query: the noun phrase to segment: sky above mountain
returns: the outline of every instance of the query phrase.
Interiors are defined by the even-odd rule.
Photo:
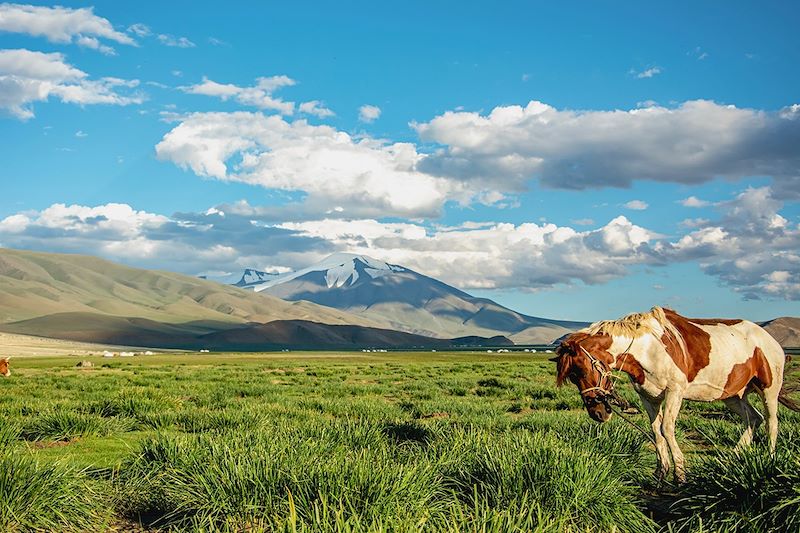
[[[689,315],[741,316],[754,319],[800,314],[800,47],[796,2],[505,2],[306,3],[116,2],[0,5],[0,246],[92,254],[138,266],[213,276],[246,268],[283,272],[305,267],[335,252],[360,253],[405,266],[526,313],[563,319],[596,320],[665,304]]]

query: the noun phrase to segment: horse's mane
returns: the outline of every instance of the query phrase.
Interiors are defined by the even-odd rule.
[[[666,316],[665,309],[659,306],[655,306],[648,312],[630,314],[616,320],[605,320],[594,323],[585,330],[589,335],[606,334],[613,336],[622,336],[635,339],[647,334],[653,334],[659,337],[665,333],[670,333],[682,345],[683,339],[680,333]]]

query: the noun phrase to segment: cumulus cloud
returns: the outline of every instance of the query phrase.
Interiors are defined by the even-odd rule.
[[[260,210],[246,205],[219,206],[200,213],[179,213],[169,216],[138,211],[124,204],[110,204],[93,207],[57,204],[43,210],[18,213],[0,220],[0,246],[93,254],[142,266],[164,268],[194,274],[206,271],[234,271],[239,268],[292,269],[303,267],[336,251],[362,253],[404,265],[462,288],[542,290],[561,285],[604,283],[627,275],[635,265],[661,266],[679,262],[697,262],[706,273],[746,298],[800,300],[800,226],[779,214],[783,206],[768,187],[746,190],[732,200],[718,205],[721,215],[717,220],[699,220],[680,237],[666,237],[619,216],[596,229],[583,230],[547,223],[466,222],[455,226],[383,221],[373,218],[344,218],[330,216],[311,220],[277,221],[262,217]]]
[[[0,5],[0,31],[23,33],[38,37],[43,37],[53,43],[72,43],[110,55],[115,53],[112,47],[101,43],[100,38],[127,45],[136,45],[135,41],[127,34],[114,30],[113,26],[107,19],[94,15],[92,7],[75,9],[58,6],[50,7],[5,3]]]
[[[199,176],[246,183],[283,191],[300,191],[306,194],[305,204],[322,212],[333,206],[341,206],[349,216],[398,216],[417,217],[438,215],[445,201],[466,194],[457,183],[418,172],[415,167],[423,157],[412,143],[390,143],[368,137],[355,137],[326,125],[314,126],[303,120],[288,122],[276,115],[268,116],[258,113],[236,112],[232,113],[196,113],[185,117],[155,146],[158,157],[189,169]]]
[[[169,217],[136,210],[125,204],[110,204],[93,207],[57,204],[43,210],[16,214],[0,220],[0,246],[94,254],[140,266],[166,268],[184,272],[227,271],[249,267],[280,269],[284,270],[303,267],[335,251],[348,250],[372,255],[405,265],[464,288],[519,287],[532,290],[580,280],[589,283],[600,283],[625,274],[627,265],[647,260],[650,232],[619,216],[598,230],[582,232],[549,224],[468,223],[458,226],[427,227],[417,223],[386,223],[372,219],[344,220],[328,219],[291,223],[267,224],[251,218],[215,208],[202,213],[179,213]]]
[[[778,189],[786,188],[786,194],[800,196],[800,150],[800,106],[795,105],[773,112],[744,108],[699,100],[686,102],[674,108],[653,106],[634,110],[592,111],[559,110],[535,100],[524,106],[501,106],[484,115],[474,112],[447,112],[426,123],[412,123],[423,141],[439,144],[439,149],[420,165],[422,171],[465,181],[483,182],[489,188],[507,191],[524,190],[527,182],[535,177],[546,187],[580,190],[599,187],[628,187],[636,180],[696,184],[717,178],[734,179],[755,176],[772,176]]]
[[[128,27],[127,31],[136,35],[140,37],[147,37],[152,35],[152,30],[146,25],[141,23],[137,23]]]
[[[285,115],[293,115],[295,104],[273,96],[273,92],[283,87],[295,85],[296,81],[284,75],[257,78],[256,85],[249,87],[243,87],[232,84],[221,84],[204,77],[202,83],[189,86],[180,87],[185,93],[210,96],[219,98],[223,100],[233,99],[244,105],[256,107],[260,109],[268,109],[277,111]],[[324,108],[314,107],[320,103],[316,101],[304,103],[306,110],[324,111],[331,112]]]
[[[776,198],[769,187],[747,189],[731,201],[718,204],[718,209],[724,214],[718,221],[699,219],[693,224],[694,230],[674,242],[660,244],[656,251],[668,261],[698,261],[703,270],[748,299],[757,299],[773,297],[800,301],[800,225],[791,223],[779,213],[784,202]]]
[[[696,196],[690,196],[680,201],[681,205],[685,207],[697,208],[701,208],[706,207],[712,205],[711,202],[697,198]]]
[[[515,288],[523,290],[537,290],[559,284],[570,284],[578,280],[589,284],[602,283],[625,274],[629,265],[651,261],[648,244],[655,234],[618,216],[600,229],[582,232],[550,224],[480,224],[475,228],[466,227],[429,229],[417,224],[403,223],[381,223],[374,220],[324,220],[282,224],[287,228],[330,241],[339,248],[374,255],[388,261],[404,265],[462,288]]]
[[[304,102],[300,104],[298,109],[302,113],[313,115],[321,118],[325,118],[335,116],[335,113],[318,100],[314,100],[312,101]]]
[[[146,268],[159,268],[194,274],[209,270],[226,270],[256,266],[266,268],[274,261],[298,265],[331,252],[328,243],[284,229],[264,225],[242,217],[226,217],[224,212],[213,210],[203,213],[177,214],[170,217],[136,210],[127,204],[111,204],[91,206],[56,204],[43,210],[15,214],[0,220],[0,246],[49,251],[90,254]]]
[[[645,210],[649,207],[648,203],[641,200],[632,200],[622,205],[626,208],[632,210]]]
[[[359,108],[359,120],[362,122],[369,123],[373,122],[379,118],[381,114],[381,109],[377,106],[365,104]]]
[[[37,101],[47,101],[51,95],[63,102],[82,105],[97,104],[125,105],[143,102],[144,96],[139,93],[121,94],[118,90],[135,88],[138,84],[138,80],[125,80],[109,77],[91,80],[86,73],[65,62],[64,56],[59,53],[43,53],[21,49],[17,50],[0,50],[0,108],[23,121],[34,117],[32,104]]]

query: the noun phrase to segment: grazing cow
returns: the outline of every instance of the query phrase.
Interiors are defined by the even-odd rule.
[[[620,370],[628,374],[649,416],[658,460],[656,475],[661,479],[669,472],[671,452],[677,482],[685,480],[684,458],[675,437],[675,423],[683,400],[708,401],[721,400],[742,418],[746,426],[737,446],[750,445],[755,430],[765,418],[747,401],[747,394],[754,392],[761,396],[765,406],[770,447],[774,452],[778,430],[778,401],[792,409],[800,410],[796,404],[781,394],[785,356],[780,344],[766,331],[752,322],[740,320],[686,318],[669,309],[654,307],[650,312],[633,314],[620,319],[598,322],[567,337],[556,352],[558,386],[568,379],[577,385],[588,413],[596,421],[605,422],[612,416],[610,401],[619,400],[613,388],[612,370]]]
[[[10,376],[9,362],[10,358],[8,357],[3,357],[5,358],[0,358],[0,373],[3,377],[7,377]]]

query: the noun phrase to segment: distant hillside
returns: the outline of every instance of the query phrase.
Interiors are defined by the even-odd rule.
[[[106,316],[88,313],[60,313],[8,324],[0,324],[0,330],[14,334],[36,335],[45,330],[53,337],[72,341],[159,348],[230,351],[254,351],[290,348],[297,349],[419,348],[443,348],[466,345],[475,346],[513,344],[506,338],[435,339],[391,330],[352,325],[333,325],[301,320],[278,320],[263,324],[259,323],[238,324],[226,323],[194,322],[179,324],[168,324],[140,318]]]
[[[796,317],[782,317],[760,324],[785,348],[791,347],[793,348],[800,347],[800,318]]]
[[[475,297],[440,281],[399,265],[390,264],[367,256],[341,253],[331,256],[315,265],[288,274],[274,274],[248,269],[235,284],[291,301],[308,301],[342,310],[369,320],[387,323],[390,328],[421,335],[444,338],[473,335],[488,337],[497,335],[506,336],[518,343],[545,343],[587,324],[580,322],[562,321],[525,315],[504,307],[489,299]]]
[[[133,317],[171,324],[208,321],[212,323],[242,323],[297,319],[332,324],[353,324],[378,327],[384,324],[338,310],[306,302],[287,302],[278,298],[175,273],[132,268],[89,256],[43,253],[13,250],[0,248],[0,324],[61,313],[86,313],[100,316]],[[60,324],[68,318],[63,316],[56,322]]]
[[[17,334],[85,342],[146,347],[228,350],[253,350],[289,347],[324,348],[450,346],[451,341],[392,331],[381,317],[369,318],[305,301],[288,302],[273,296],[174,273],[137,269],[87,256],[56,254],[0,249],[0,331]],[[486,339],[472,339],[471,344],[480,345]],[[504,338],[494,340],[498,344],[511,342]]]

